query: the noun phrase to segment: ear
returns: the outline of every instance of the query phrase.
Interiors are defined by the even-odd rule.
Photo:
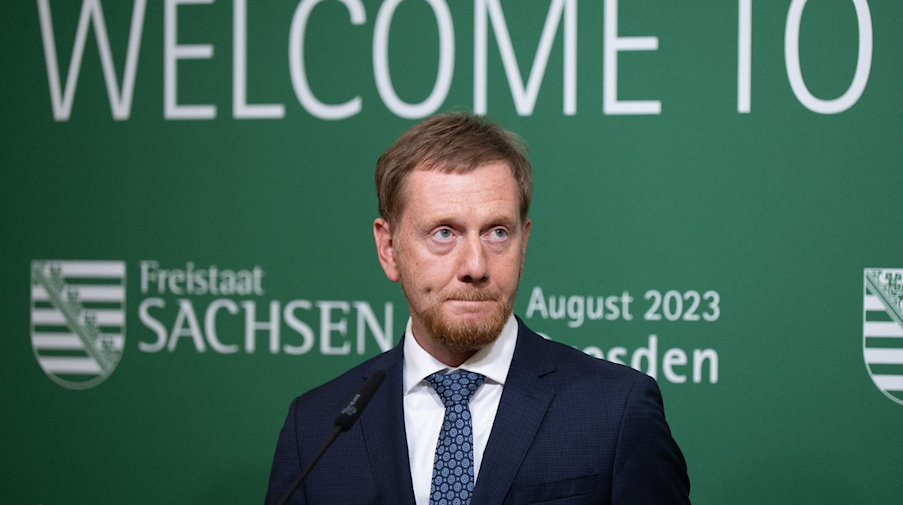
[[[521,251],[523,260],[524,261],[526,257],[527,246],[529,241],[532,225],[532,221],[528,217],[523,226],[523,238],[521,246],[523,251]]]
[[[396,253],[393,240],[392,233],[389,223],[385,219],[379,218],[374,221],[373,230],[378,257],[385,274],[390,281],[394,282],[398,282],[400,278],[396,258]]]

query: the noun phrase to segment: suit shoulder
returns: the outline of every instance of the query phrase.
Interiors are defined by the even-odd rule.
[[[394,353],[399,352],[400,348],[393,349],[376,356],[346,371],[340,375],[302,394],[295,399],[294,403],[299,407],[303,406],[305,410],[322,408],[332,413],[336,406],[344,403],[359,389],[368,376],[377,370],[386,371],[395,361]]]
[[[608,361],[591,356],[573,347],[560,342],[545,338],[530,331],[525,337],[533,342],[535,351],[544,357],[550,367],[556,369],[556,374],[568,381],[575,381],[604,382],[609,386],[616,384],[629,388],[639,382],[654,383],[654,379],[643,373],[625,365]]]

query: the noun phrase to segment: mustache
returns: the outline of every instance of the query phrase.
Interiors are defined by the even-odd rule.
[[[460,290],[449,294],[443,299],[446,301],[470,301],[474,302],[491,301],[497,301],[499,298],[499,294],[493,291],[473,290]]]

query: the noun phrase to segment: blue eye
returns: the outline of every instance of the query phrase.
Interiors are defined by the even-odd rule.
[[[453,238],[453,234],[451,230],[446,228],[441,228],[443,229],[436,230],[433,234],[434,239],[441,242],[445,242],[449,241]]]
[[[508,240],[509,236],[508,230],[501,228],[495,228],[489,232],[488,239],[494,242],[502,242]]]

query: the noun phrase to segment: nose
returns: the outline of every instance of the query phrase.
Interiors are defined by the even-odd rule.
[[[469,284],[481,284],[488,280],[489,276],[488,264],[485,247],[480,236],[469,237],[463,245],[461,253],[459,275],[459,280]]]

